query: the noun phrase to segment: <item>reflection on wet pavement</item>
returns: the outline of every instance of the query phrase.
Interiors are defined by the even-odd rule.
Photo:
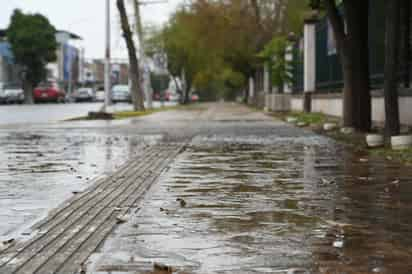
[[[212,107],[206,111],[158,113],[149,117],[105,125],[105,122],[79,123],[24,129],[11,128],[0,131],[0,201],[1,205],[0,228],[2,235],[33,221],[76,191],[86,188],[94,175],[109,172],[147,144],[161,141],[184,142],[194,136],[187,150],[181,154],[151,189],[140,208],[134,208],[125,224],[120,225],[98,252],[93,255],[87,265],[89,272],[99,274],[152,273],[154,262],[173,267],[177,273],[405,273],[412,273],[412,188],[411,184],[412,170],[392,162],[354,153],[326,138],[275,121],[244,107],[225,104]],[[232,112],[237,115],[228,115],[224,112]]]
[[[93,179],[109,174],[135,154],[139,152],[143,146],[154,142],[155,140],[149,136],[142,136],[106,131],[87,131],[56,129],[51,129],[42,129],[20,130],[8,130],[0,131],[0,205],[1,209],[0,216],[0,239],[18,236],[33,224],[37,220],[45,216],[50,209],[56,207],[66,199],[78,192],[83,190],[93,183]]]
[[[217,138],[197,138],[186,152],[179,156],[175,163],[152,190],[139,212],[129,224],[121,226],[115,234],[91,260],[91,269],[97,268],[96,273],[149,273],[154,262],[172,266],[180,273],[412,273],[411,198],[412,188],[407,184],[412,172],[396,165],[371,159],[367,162],[359,159],[366,156],[356,155],[325,138],[309,136],[298,141],[288,138],[280,138],[269,140],[263,145],[234,138],[230,141],[218,142]],[[390,183],[400,179],[400,187]]]

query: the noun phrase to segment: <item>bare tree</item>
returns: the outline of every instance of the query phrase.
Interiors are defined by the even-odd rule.
[[[121,25],[128,52],[130,67],[130,77],[132,85],[132,89],[131,92],[134,109],[136,111],[145,111],[144,102],[144,96],[139,80],[140,79],[139,74],[139,68],[137,56],[136,49],[133,38],[133,34],[131,30],[126,10],[124,0],[117,0],[117,5],[119,12],[121,21]]]

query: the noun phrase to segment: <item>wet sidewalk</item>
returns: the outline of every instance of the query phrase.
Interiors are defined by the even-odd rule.
[[[38,234],[27,242],[14,244],[0,254],[0,273],[84,273],[106,274],[169,273],[154,271],[154,265],[168,266],[178,273],[412,273],[412,204],[411,169],[392,162],[354,153],[330,139],[285,124],[243,106],[232,104],[212,104],[199,106],[198,110],[166,112],[111,125],[110,132],[132,135],[155,140],[134,156],[134,160],[126,164],[126,177],[120,170],[60,207],[34,228]],[[65,130],[99,129],[101,125],[93,123],[65,124]],[[129,187],[136,190],[142,187],[143,192],[127,191]],[[119,180],[120,190],[110,178]],[[121,197],[135,202],[125,204]]]
[[[412,189],[411,185],[412,171],[395,163],[357,154],[327,138],[271,120],[259,113],[245,113],[242,107],[220,105],[209,109],[201,115],[202,123],[186,151],[179,155],[170,168],[151,189],[137,214],[133,215],[129,222],[119,227],[90,259],[87,265],[90,273],[155,273],[153,265],[171,266],[175,273],[412,273],[412,220]]]

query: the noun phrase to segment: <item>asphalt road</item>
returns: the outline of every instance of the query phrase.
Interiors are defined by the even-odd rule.
[[[103,104],[101,103],[69,103],[65,104],[47,104],[25,105],[0,105],[0,125],[30,124],[47,123],[56,122],[86,115],[91,111],[96,111],[100,110]],[[109,109],[109,111],[127,111],[132,110],[132,104],[120,103],[112,105]],[[154,102],[154,107],[157,108],[161,106],[160,102]],[[174,103],[166,103],[166,105],[174,105]]]

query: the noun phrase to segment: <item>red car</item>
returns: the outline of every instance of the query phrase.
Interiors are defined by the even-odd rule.
[[[199,96],[196,94],[192,94],[191,99],[192,102],[198,102],[199,100]]]
[[[33,93],[35,102],[55,102],[57,103],[66,101],[65,100],[65,92],[58,87],[57,83],[53,82],[46,82],[48,83],[43,83],[38,86],[34,91]]]

